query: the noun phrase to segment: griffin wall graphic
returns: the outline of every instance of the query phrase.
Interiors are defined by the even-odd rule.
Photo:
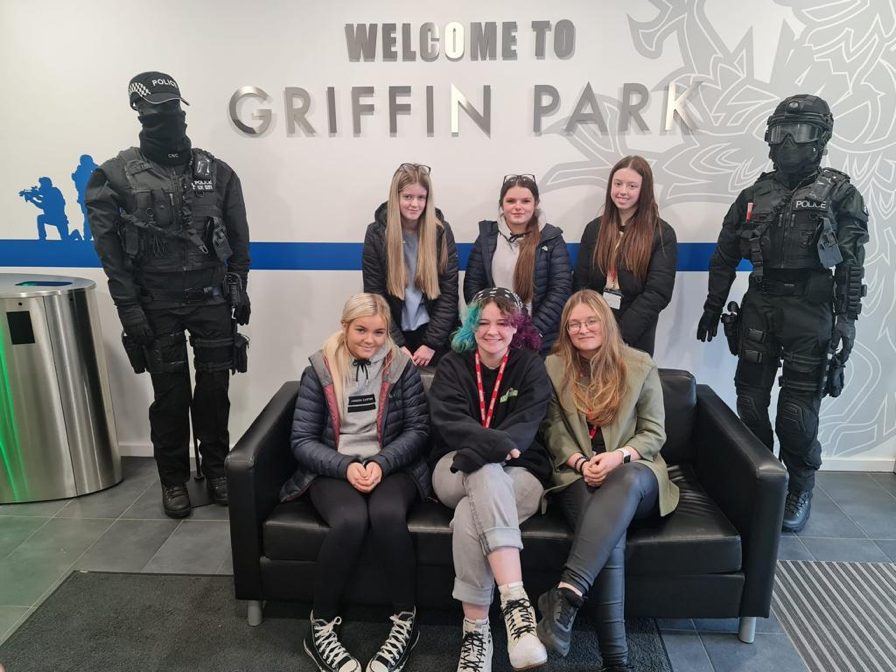
[[[610,168],[624,155],[640,153],[653,163],[658,201],[663,205],[713,202],[727,205],[764,170],[772,169],[763,137],[767,119],[779,100],[796,92],[812,92],[828,100],[835,118],[834,136],[823,164],[846,171],[864,196],[870,215],[870,241],[866,247],[866,280],[869,290],[858,325],[857,343],[848,366],[847,390],[840,398],[823,401],[819,436],[827,456],[847,456],[860,453],[896,435],[896,379],[884,369],[881,356],[892,362],[896,351],[896,259],[896,229],[892,222],[896,204],[896,13],[893,0],[779,0],[803,27],[798,33],[787,24],[780,25],[777,50],[768,80],[756,78],[752,27],[734,48],[728,48],[707,17],[704,0],[651,0],[657,14],[651,21],[628,20],[635,49],[645,58],[674,60],[682,65],[654,84],[656,92],[665,90],[670,82],[695,88],[687,102],[700,130],[681,134],[678,144],[661,152],[640,149],[637,135],[600,132],[596,125],[579,125],[573,134],[564,134],[565,118],[544,131],[564,135],[582,156],[580,160],[555,166],[546,175],[542,190],[549,191],[585,184],[605,189]],[[600,111],[610,129],[619,128],[619,101],[598,95]],[[722,217],[716,222],[701,222],[701,231],[718,231]]]

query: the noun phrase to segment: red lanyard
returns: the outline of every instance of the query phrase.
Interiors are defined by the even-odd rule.
[[[475,354],[475,360],[478,392],[480,407],[481,420],[483,428],[489,428],[493,415],[495,406],[509,353],[504,354],[497,376],[491,397],[487,413],[485,405],[484,390],[481,369],[480,357],[477,350]]]
[[[589,426],[589,438],[593,441],[594,438],[599,428],[598,426],[590,425]]]

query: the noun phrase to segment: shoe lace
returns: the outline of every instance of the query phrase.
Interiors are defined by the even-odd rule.
[[[467,670],[475,672],[479,672],[485,666],[486,660],[487,642],[484,634],[476,630],[472,630],[465,633],[463,637],[458,671]]]
[[[533,633],[535,629],[535,623],[533,611],[530,603],[527,598],[509,599],[502,607],[502,613],[507,624],[508,631],[514,639],[518,639],[528,633]]]
[[[335,631],[335,627],[342,623],[341,617],[336,617],[332,622],[324,622],[324,625],[317,625],[320,621],[313,623],[315,645],[324,661],[329,665],[335,667],[341,660],[349,655],[347,651],[339,640]]]
[[[808,492],[788,492],[785,503],[785,508],[790,512],[795,512],[807,502],[809,497]]]
[[[555,602],[554,615],[556,622],[565,628],[569,628],[579,609],[572,604],[560,593]]]
[[[406,620],[402,619],[400,614],[396,614],[389,617],[393,624],[387,637],[376,656],[387,662],[390,666],[396,664],[401,657],[408,645],[413,627],[413,620]]]

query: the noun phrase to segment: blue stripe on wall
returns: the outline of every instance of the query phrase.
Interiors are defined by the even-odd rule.
[[[253,270],[360,270],[362,243],[310,242],[252,242],[250,251]],[[0,267],[28,267],[99,268],[100,264],[92,245],[82,241],[51,241],[9,239],[0,241]],[[715,247],[715,243],[678,243],[678,271],[707,271],[710,256]],[[461,268],[465,268],[472,243],[458,243]],[[570,243],[568,247],[574,262],[579,247],[578,243]],[[744,260],[737,270],[750,270],[750,264]]]

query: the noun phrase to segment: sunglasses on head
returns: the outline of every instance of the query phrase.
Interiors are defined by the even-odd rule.
[[[529,182],[533,184],[537,182],[534,174],[509,174],[504,176],[502,184],[509,182],[513,182],[517,181],[522,182]]]
[[[405,171],[410,171],[419,170],[423,173],[427,175],[431,173],[431,167],[427,165],[423,164],[413,163],[401,163],[396,171],[396,172],[404,170]]]

